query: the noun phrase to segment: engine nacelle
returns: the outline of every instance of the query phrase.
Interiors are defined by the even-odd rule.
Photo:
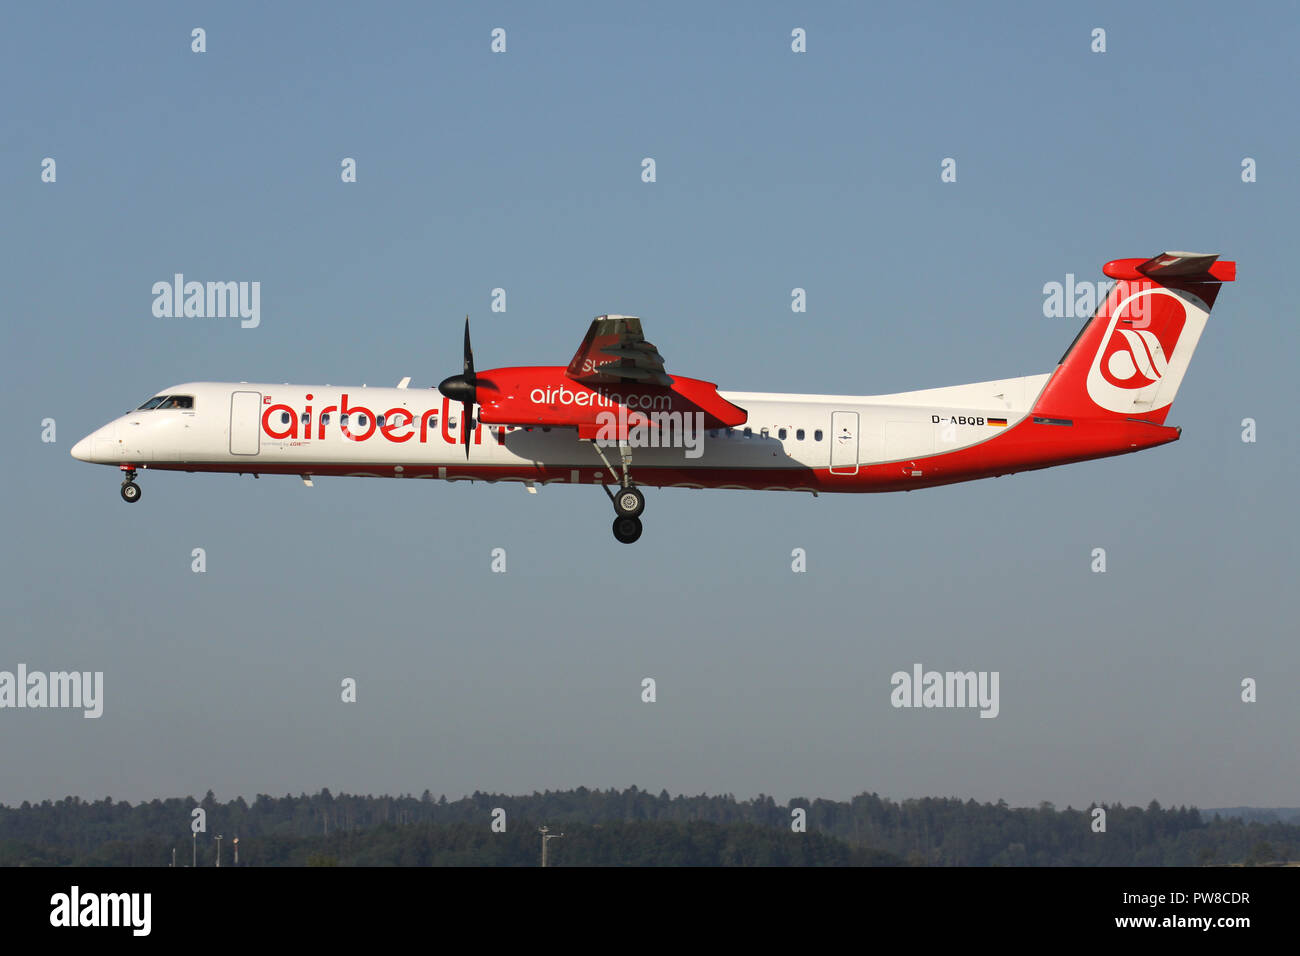
[[[581,438],[595,438],[600,430],[614,424],[620,437],[626,437],[627,428],[643,423],[655,428],[656,415],[678,413],[682,415],[701,413],[705,429],[739,426],[747,421],[747,412],[718,395],[715,383],[675,376],[671,386],[631,383],[588,385],[570,378],[565,367],[517,367],[487,370],[477,374],[477,396],[482,424],[496,425],[577,427]]]

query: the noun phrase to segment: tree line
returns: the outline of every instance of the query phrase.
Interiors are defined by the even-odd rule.
[[[1147,866],[1258,863],[1300,859],[1300,824],[1203,817],[1196,808],[1126,807],[1118,804],[1059,810],[1047,802],[1030,809],[944,797],[892,801],[867,792],[846,801],[796,798],[781,805],[768,795],[740,801],[732,795],[657,795],[634,786],[623,790],[578,789],[518,795],[476,793],[453,801],[426,791],[419,797],[319,793],[218,801],[213,794],[136,803],[75,798],[0,808],[0,865],[169,865],[174,849],[177,865],[215,864],[215,834],[224,835],[223,865],[233,864],[232,839],[239,836],[240,865],[537,865],[540,855],[539,824],[566,833],[547,849],[554,865],[709,865]],[[201,810],[206,831],[191,839],[194,810]],[[1104,832],[1099,832],[1097,808],[1104,811]]]

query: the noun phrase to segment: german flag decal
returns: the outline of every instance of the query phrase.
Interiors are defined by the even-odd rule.
[[[999,427],[1005,427],[1007,424],[1007,419],[1003,418],[995,418],[989,417],[987,421],[989,425]]]

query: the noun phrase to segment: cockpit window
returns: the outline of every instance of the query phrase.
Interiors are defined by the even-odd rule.
[[[193,409],[193,396],[183,395],[174,395],[172,396],[156,396],[140,406],[138,410],[163,409]]]

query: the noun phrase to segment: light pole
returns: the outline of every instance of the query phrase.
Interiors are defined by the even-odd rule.
[[[221,845],[222,835],[218,834],[215,839],[217,844],[217,850],[216,867],[220,869],[221,861]]]
[[[237,836],[233,839],[234,853],[234,865],[238,867],[238,849],[239,839]]]
[[[551,839],[563,837],[564,833],[553,834],[549,833],[549,827],[543,826],[538,828],[538,832],[542,834],[542,860],[541,865],[544,869],[547,865],[547,842]]]
[[[192,831],[192,868],[197,868],[197,831]]]

